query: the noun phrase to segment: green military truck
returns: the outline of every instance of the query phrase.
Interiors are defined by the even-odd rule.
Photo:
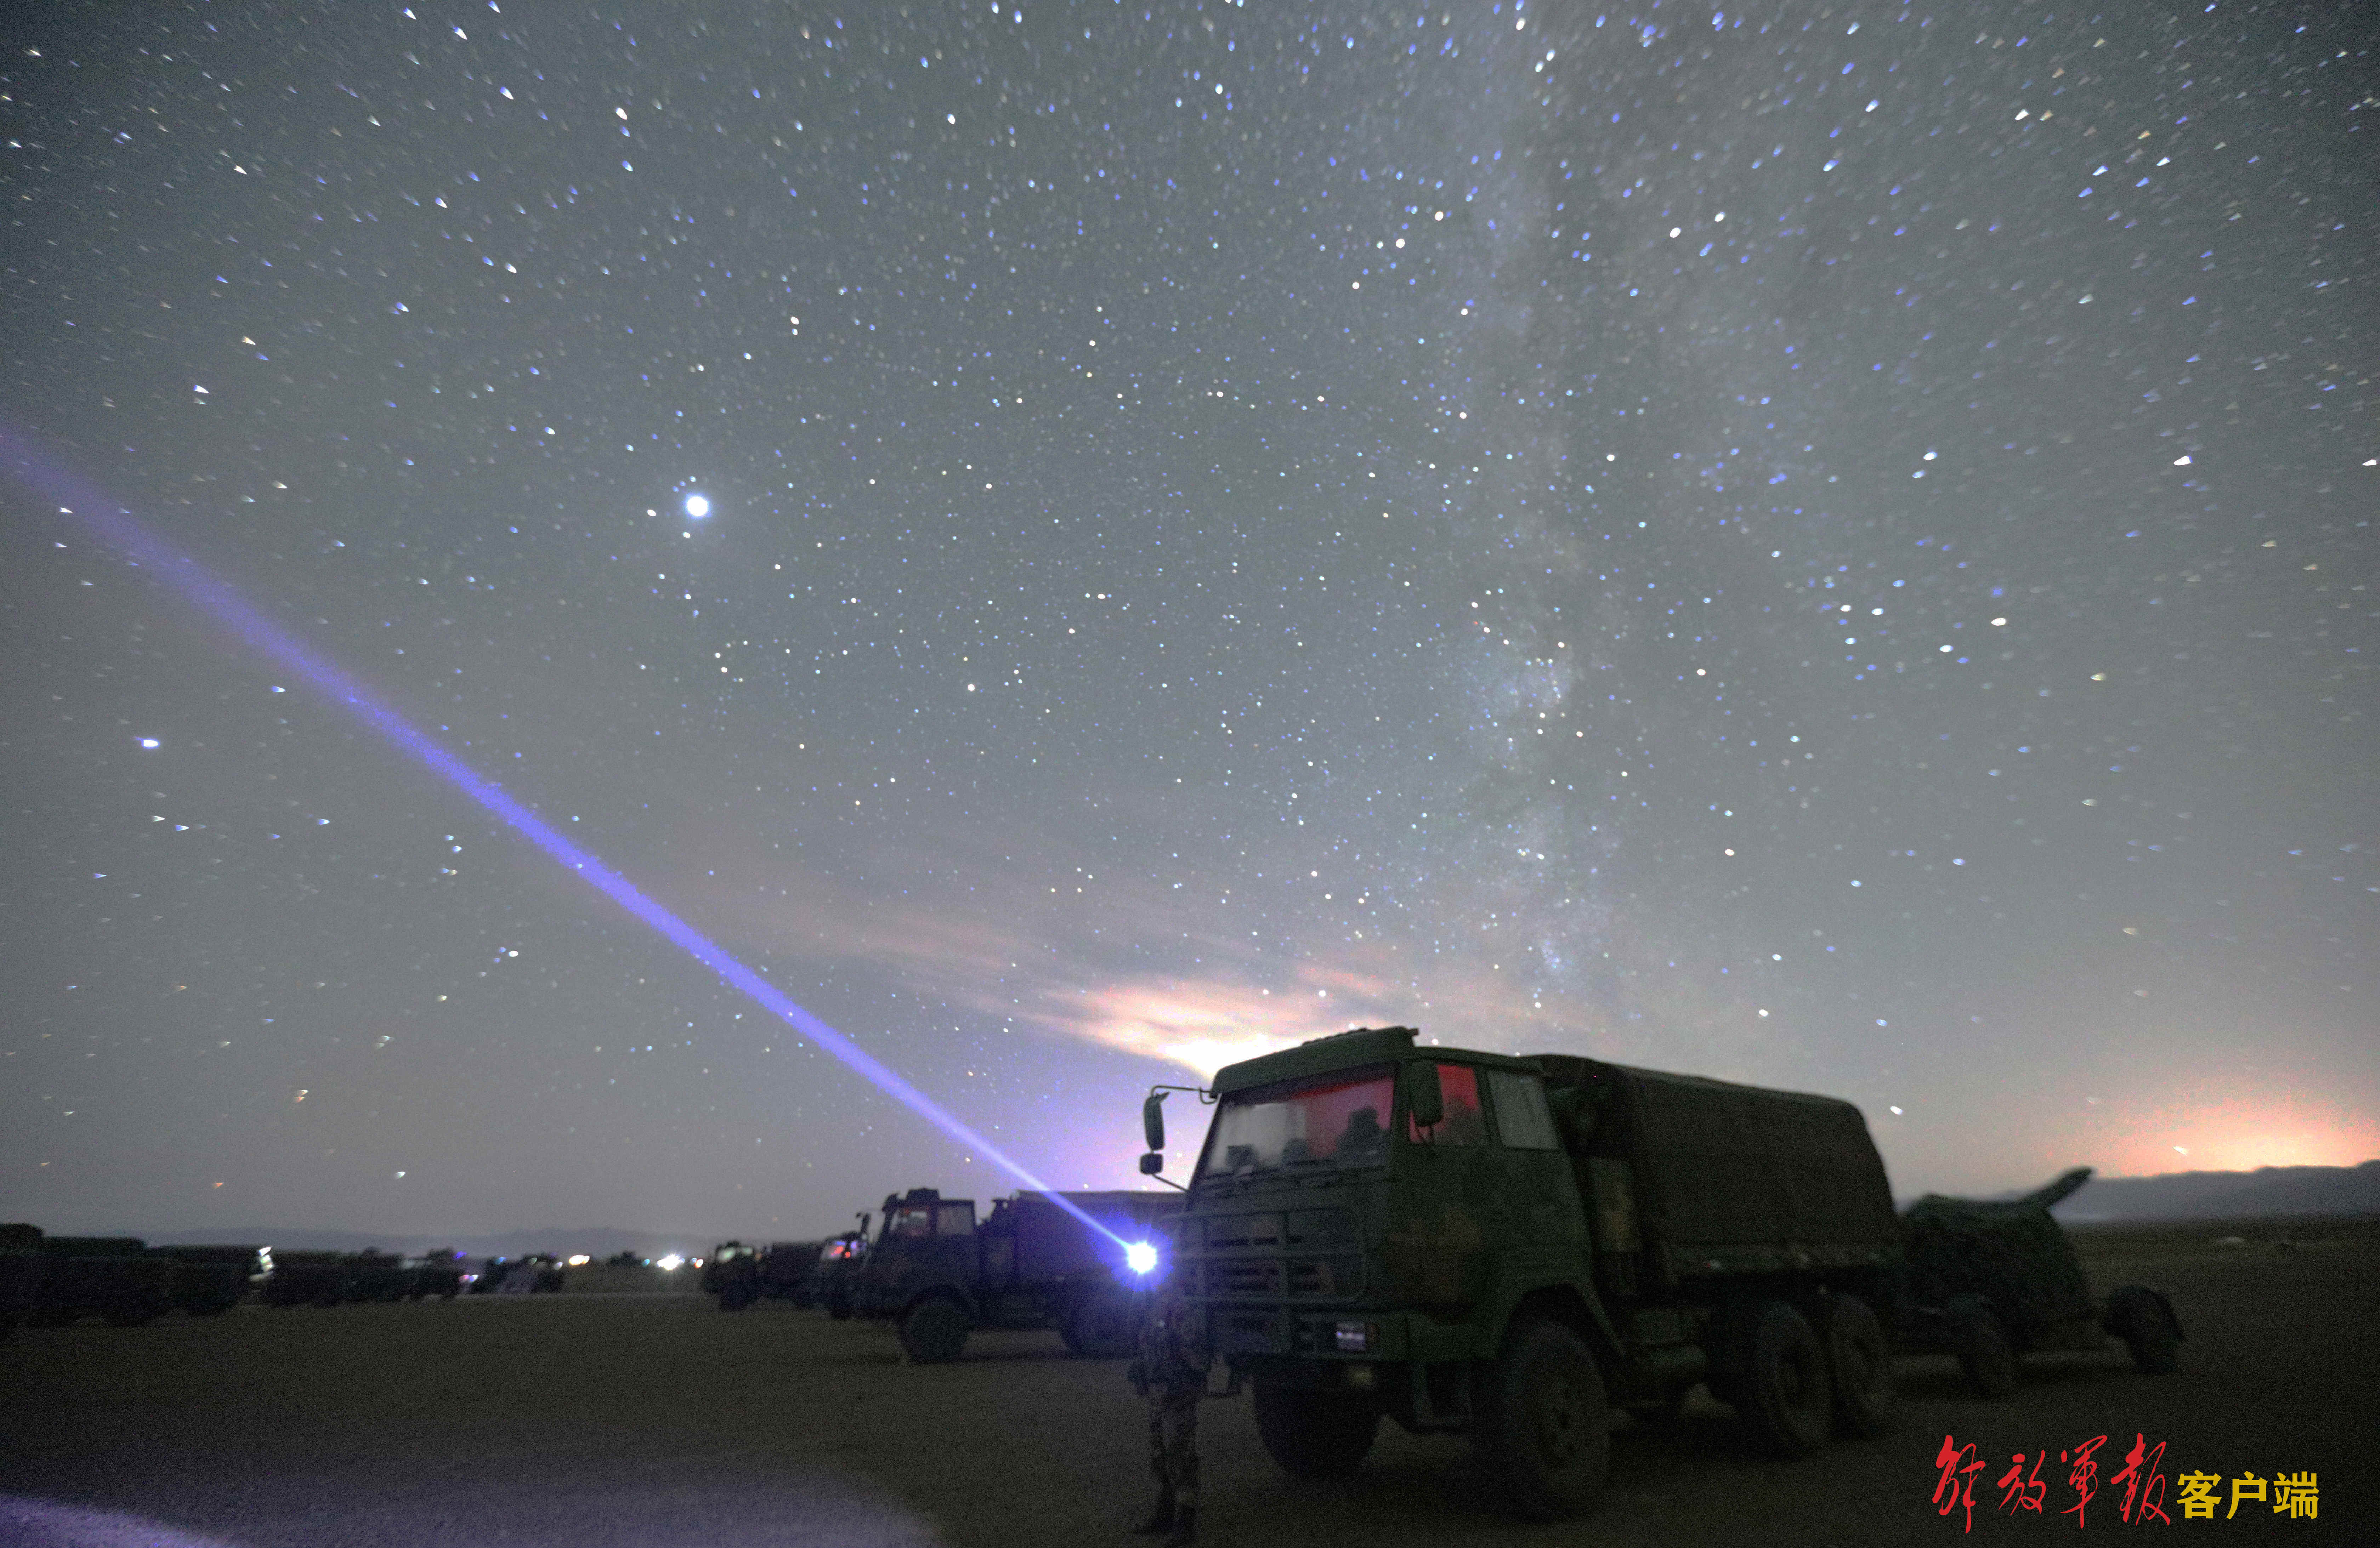
[[[1410,1027],[1351,1031],[1221,1070],[1208,1093],[1216,1112],[1175,1229],[1173,1269],[1204,1319],[1220,1381],[1249,1387],[1261,1442],[1291,1474],[1339,1477],[1361,1465],[1385,1413],[1411,1432],[1468,1433],[1495,1498],[1521,1518],[1554,1520],[1585,1510],[1605,1483],[1611,1404],[1657,1415],[1704,1382],[1772,1452],[1798,1456],[1839,1434],[1873,1435],[1886,1426],[1894,1393],[1885,1319],[1901,1257],[1886,1173],[1858,1108],[1845,1102],[1553,1055],[1519,1058],[1419,1045]],[[1162,1169],[1162,1087],[1145,1105],[1146,1174]]]
[[[795,1305],[805,1308],[823,1308],[832,1320],[848,1320],[854,1315],[859,1277],[868,1252],[869,1212],[859,1212],[857,1229],[843,1233],[821,1245],[818,1260],[803,1288],[795,1295]]]
[[[174,1265],[168,1279],[166,1295],[170,1303],[191,1316],[216,1316],[237,1305],[265,1271],[265,1249],[251,1245],[190,1245],[152,1247],[151,1254],[169,1259]]]
[[[1116,1358],[1130,1353],[1138,1336],[1142,1299],[1133,1292],[1141,1273],[1127,1264],[1127,1247],[1152,1242],[1163,1220],[1180,1211],[1181,1194],[1132,1191],[1046,1193],[1027,1191],[995,1201],[990,1218],[978,1223],[974,1201],[943,1199],[935,1189],[917,1189],[885,1199],[881,1231],[860,1263],[854,1305],[861,1317],[893,1320],[905,1352],[914,1363],[956,1361],[973,1327],[1057,1327],[1071,1351],[1090,1358]]]

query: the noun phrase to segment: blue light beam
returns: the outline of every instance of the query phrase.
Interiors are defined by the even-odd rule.
[[[259,612],[231,587],[91,486],[39,457],[21,434],[0,426],[0,448],[24,483],[57,502],[60,514],[74,516],[135,566],[147,569],[248,644],[350,712],[398,749],[443,778],[561,865],[772,1014],[966,1148],[980,1154],[1123,1250],[1130,1245],[886,1065],[812,1014],[594,855],[571,842],[522,803],[413,726],[354,677]]]

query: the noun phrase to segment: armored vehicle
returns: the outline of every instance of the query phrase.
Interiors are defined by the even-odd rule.
[[[1151,1241],[1160,1221],[1179,1212],[1182,1195],[1133,1191],[1050,1193],[1026,1192],[994,1201],[990,1216],[978,1224],[973,1200],[945,1200],[933,1189],[917,1189],[885,1200],[883,1225],[858,1274],[856,1309],[861,1316],[894,1320],[905,1355],[918,1364],[957,1360],[973,1327],[1058,1327],[1072,1352],[1093,1358],[1116,1358],[1130,1353],[1137,1338],[1142,1299],[1133,1293],[1137,1273],[1126,1264],[1126,1245]]]
[[[1609,1404],[1658,1415],[1703,1382],[1776,1454],[1805,1454],[1836,1434],[1874,1435],[1887,1425],[1894,1392],[1884,1317],[1901,1257],[1886,1172],[1857,1108],[1846,1102],[1553,1055],[1519,1058],[1419,1045],[1412,1028],[1354,1030],[1221,1070],[1208,1093],[1217,1109],[1178,1224],[1172,1267],[1204,1321],[1220,1383],[1251,1389],[1258,1436],[1274,1461],[1294,1475],[1340,1477],[1360,1467],[1384,1413],[1411,1432],[1468,1433],[1499,1504],[1525,1519],[1559,1519],[1591,1505],[1608,1474]],[[1163,1088],[1147,1101],[1145,1173],[1161,1169]]]
[[[2101,1303],[2093,1299],[2074,1248],[2049,1210],[2089,1182],[2093,1169],[2078,1167],[2017,1201],[1978,1201],[1927,1195],[1902,1213],[1901,1225],[1909,1267],[1909,1302],[1900,1325],[1903,1345],[1918,1351],[1955,1353],[1973,1390],[1985,1397],[2001,1397],[2015,1389],[2019,1358],[2032,1352],[2104,1349],[2110,1336],[2122,1341],[2141,1373],[2164,1375],[2178,1370],[2182,1329],[2165,1292],[2140,1285],[2122,1286]]]

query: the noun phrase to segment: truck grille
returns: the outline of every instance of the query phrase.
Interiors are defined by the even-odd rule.
[[[1319,1209],[1213,1216],[1197,1223],[1197,1284],[1206,1298],[1220,1301],[1340,1300],[1359,1297],[1364,1286],[1364,1260],[1354,1219],[1344,1209]]]

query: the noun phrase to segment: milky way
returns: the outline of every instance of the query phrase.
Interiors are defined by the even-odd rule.
[[[1351,1023],[1402,1022],[1458,1046],[1570,1051],[1852,1096],[1868,1112],[1900,1190],[2018,1186],[2078,1162],[2122,1172],[2359,1160],[2374,1153],[2372,787],[2373,227],[2369,28],[2240,7],[1685,10],[1059,6],[562,10],[477,5],[145,12],[61,6],[14,24],[7,56],[6,424],[181,545],[520,800],[1053,1180],[1129,1181],[1141,1087]],[[67,1229],[279,1224],[426,1231],[581,1222],[793,1234],[915,1183],[985,1196],[1011,1185],[372,741],[18,479],[6,488],[6,1003],[0,1062],[0,1212]]]

